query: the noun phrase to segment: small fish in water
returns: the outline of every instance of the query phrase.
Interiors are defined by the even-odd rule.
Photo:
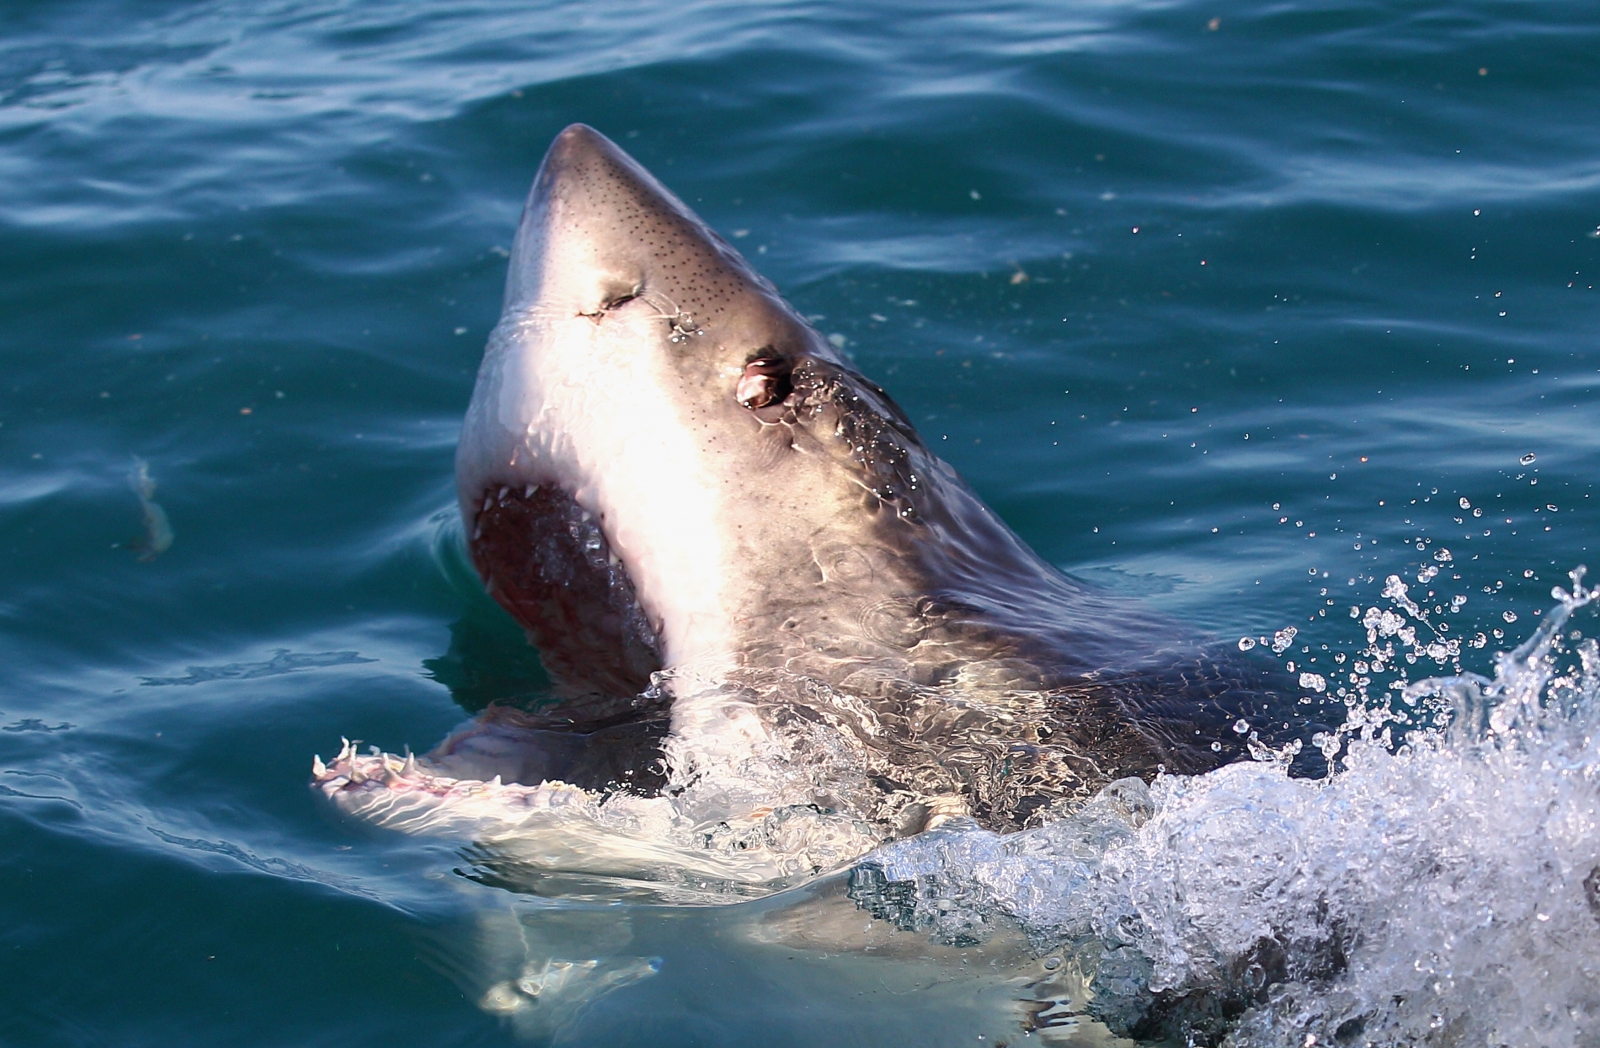
[[[149,463],[135,456],[129,476],[129,482],[140,503],[145,534],[128,543],[128,548],[132,550],[140,562],[149,562],[172,546],[175,536],[166,512],[153,498],[157,486],[149,471]]]

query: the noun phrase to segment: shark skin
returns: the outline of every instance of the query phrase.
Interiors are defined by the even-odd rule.
[[[576,123],[557,135],[536,175],[512,249],[502,317],[489,340],[459,443],[455,475],[470,555],[489,592],[524,628],[568,700],[552,714],[496,710],[434,754],[434,771],[448,781],[488,779],[533,790],[582,779],[582,768],[527,756],[553,730],[604,742],[609,779],[584,784],[672,800],[698,825],[755,817],[791,804],[847,815],[877,840],[918,832],[956,816],[1008,831],[1068,812],[1117,778],[1203,772],[1269,747],[1311,769],[1316,752],[1299,744],[1316,729],[1277,669],[1208,648],[1141,603],[1098,592],[1046,564],[926,445],[889,395],[852,366],[731,246],[632,158],[596,130]],[[318,779],[331,796],[396,774],[351,767]],[[637,778],[614,773],[631,760]]]

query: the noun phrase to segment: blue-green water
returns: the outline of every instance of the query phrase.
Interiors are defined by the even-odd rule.
[[[0,1044],[509,1044],[518,1033],[479,1009],[428,944],[508,891],[476,879],[458,844],[371,834],[330,815],[307,787],[310,757],[352,734],[390,750],[425,749],[484,703],[545,687],[517,629],[479,592],[455,549],[452,453],[527,184],[550,137],[578,119],[609,133],[724,234],[903,404],[930,442],[1048,561],[1229,638],[1299,626],[1304,643],[1360,640],[1347,611],[1449,545],[1455,636],[1490,635],[1462,661],[1477,671],[1530,630],[1553,582],[1590,556],[1596,527],[1596,256],[1600,246],[1600,18],[1589,4],[1359,2],[868,4],[118,3],[15,3],[0,13],[0,296],[0,541],[10,566],[0,593]],[[897,1042],[835,984],[768,981],[685,912],[647,915],[662,971],[557,1032],[572,1043],[740,1044]],[[141,508],[127,478],[144,459],[175,535],[170,549],[140,560]],[[551,921],[609,919],[552,903]]]

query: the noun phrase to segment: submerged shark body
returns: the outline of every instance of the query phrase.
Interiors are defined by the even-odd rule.
[[[1209,771],[1285,726],[1266,672],[1180,640],[1160,616],[1081,586],[1042,561],[926,446],[889,396],[852,367],[738,253],[632,159],[594,129],[574,124],[555,139],[532,186],[512,253],[503,315],[489,342],[459,445],[456,482],[472,559],[492,596],[524,626],[569,701],[543,714],[496,711],[431,755],[433,773],[455,783],[490,778],[534,806],[562,803],[558,780],[669,798],[699,826],[795,806],[848,815],[870,840],[916,832],[949,816],[971,816],[990,828],[1013,829],[1067,810],[1118,777]],[[427,777],[414,762],[362,773],[351,756],[318,777],[329,794],[370,795]],[[582,737],[578,755],[555,757],[561,732]]]

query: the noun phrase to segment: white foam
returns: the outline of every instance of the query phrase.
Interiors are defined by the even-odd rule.
[[[936,936],[958,936],[1002,914],[1021,920],[1040,951],[1060,950],[1091,990],[1085,1010],[1120,1032],[1185,1037],[1211,1044],[1229,1028],[1218,1016],[1246,1008],[1231,1036],[1233,1045],[1392,1044],[1587,1045],[1600,1037],[1600,655],[1594,643],[1561,634],[1572,611],[1595,598],[1579,585],[1557,605],[1527,644],[1497,660],[1495,680],[1462,676],[1413,683],[1408,696],[1443,695],[1453,703],[1450,725],[1416,732],[1399,748],[1385,744],[1396,713],[1368,707],[1353,722],[1342,770],[1322,782],[1290,779],[1281,760],[1235,765],[1204,776],[1116,784],[1077,816],[1006,838],[971,830],[934,834],[889,846],[870,859],[884,882],[915,885],[910,917]]]

